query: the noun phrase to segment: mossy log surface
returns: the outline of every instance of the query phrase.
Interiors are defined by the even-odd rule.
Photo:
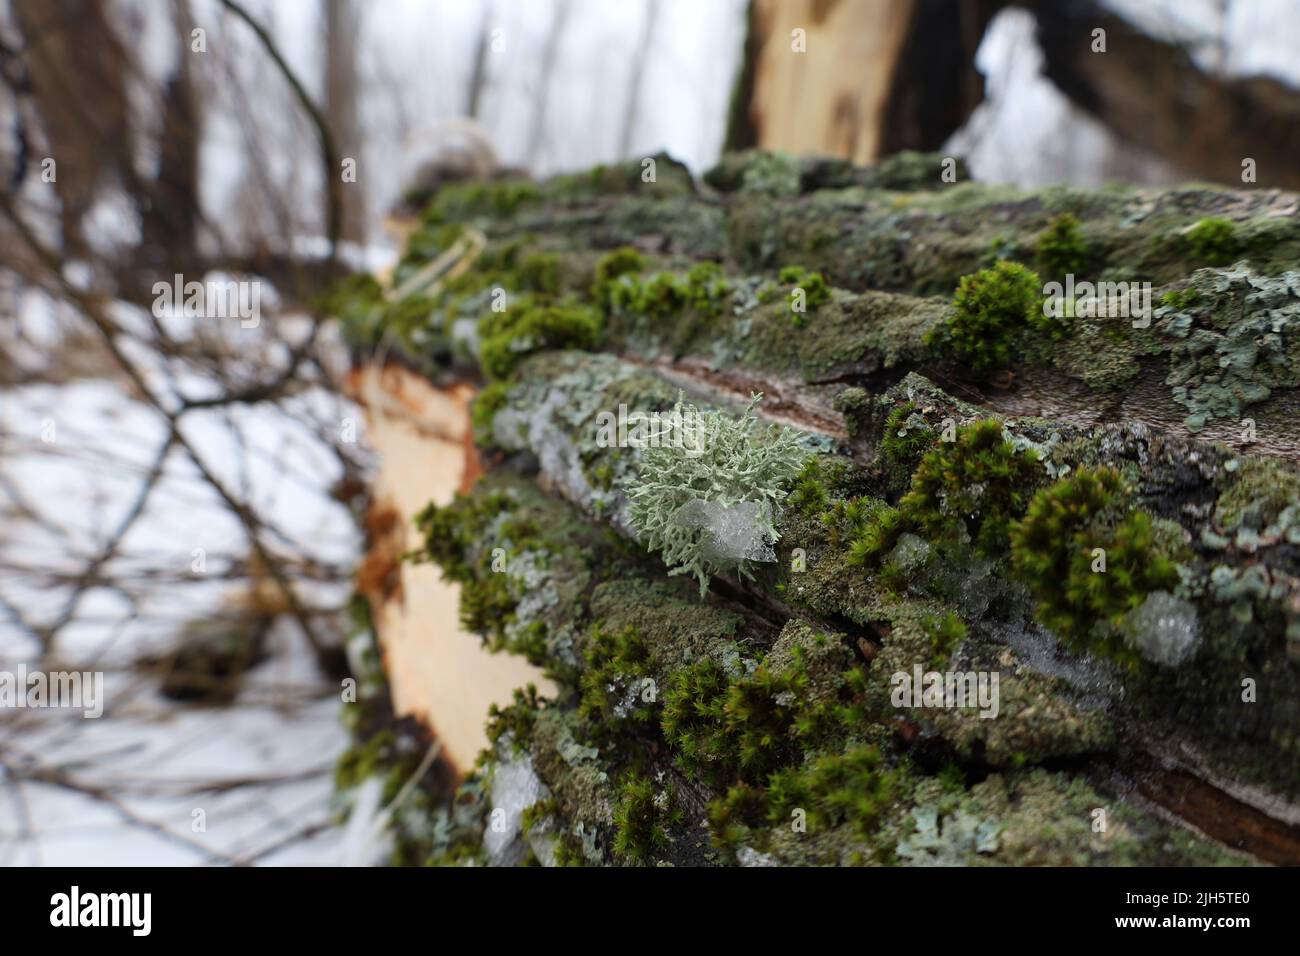
[[[474,431],[488,471],[470,494],[422,516],[423,556],[461,584],[463,619],[493,647],[545,666],[562,690],[553,701],[528,693],[488,720],[493,747],[454,792],[430,785],[396,817],[402,861],[566,864],[1158,864],[1300,862],[1300,272],[1295,195],[1211,188],[1014,191],[947,179],[941,158],[905,154],[873,168],[741,153],[696,182],[670,159],[600,169],[544,182],[446,187],[433,201],[388,289],[359,280],[330,299],[359,351],[395,352],[434,380],[480,379]],[[706,591],[647,548],[634,504],[674,455],[601,430],[620,410],[667,413],[678,400],[737,423],[755,391],[761,425],[739,435],[737,473],[761,475],[769,425],[797,441],[801,471],[772,489],[772,525],[744,560],[704,562]],[[1106,318],[1075,302],[1049,325],[1002,301],[1005,275],[1032,289],[1069,276],[1076,282],[1152,283],[1149,314]],[[900,674],[997,674],[995,709],[899,700]],[[754,515],[750,496],[708,490],[683,461],[687,497]],[[976,355],[961,340],[976,307],[980,323]],[[375,766],[407,766],[389,740]]]

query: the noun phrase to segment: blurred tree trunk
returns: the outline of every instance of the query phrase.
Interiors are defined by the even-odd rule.
[[[84,243],[80,220],[94,203],[105,180],[114,180],[137,199],[134,176],[126,82],[131,73],[128,54],[109,19],[104,0],[47,0],[41,3],[15,3],[10,6],[22,38],[31,96],[40,117],[48,156],[55,164],[54,186],[61,204],[62,241],[65,247],[80,248]]]
[[[481,115],[482,97],[486,88],[488,76],[487,57],[490,50],[493,11],[493,6],[489,3],[485,7],[474,56],[473,67],[468,85],[465,115],[476,120]]]
[[[325,27],[325,110],[328,123],[340,158],[355,160],[359,178],[362,174],[360,168],[362,140],[358,114],[358,93],[360,88],[357,65],[358,37],[361,19],[360,7],[352,0],[323,0]],[[366,215],[364,192],[359,182],[345,182],[342,192],[343,214],[341,238],[362,243],[366,237]],[[341,175],[341,170],[335,170],[333,176]]]
[[[199,149],[201,118],[189,38],[193,18],[187,0],[177,0],[173,5],[177,58],[176,69],[161,91],[162,107],[157,178],[142,217],[143,240],[152,266],[170,265],[182,271],[195,257],[196,230],[200,216]]]
[[[619,160],[630,157],[635,129],[639,113],[639,105],[649,51],[659,17],[660,0],[647,0],[642,29],[630,71],[630,76],[617,153]]]
[[[559,46],[564,33],[570,10],[570,0],[557,0],[551,22],[542,51],[537,84],[535,90],[535,99],[528,144],[525,155],[530,166],[536,166],[541,152],[545,133],[550,81],[558,59]]]

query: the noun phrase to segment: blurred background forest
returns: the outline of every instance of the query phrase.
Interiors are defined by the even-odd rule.
[[[414,187],[511,168],[537,177],[665,150],[700,174],[727,148],[756,147],[869,161],[904,148],[963,155],[975,179],[1026,185],[1207,180],[1240,184],[1240,156],[1257,159],[1261,187],[1297,189],[1300,7],[1285,0],[1126,0],[1001,3],[996,0],[535,0],[3,0],[0,18],[0,668],[105,670],[109,697],[104,719],[84,722],[79,712],[0,710],[0,864],[370,862],[370,835],[338,826],[330,775],[347,737],[339,718],[340,682],[350,673],[348,604],[362,544],[359,515],[375,465],[358,410],[342,390],[350,359],[316,302],[332,276],[392,266],[399,245],[384,223]],[[176,276],[256,276],[265,288],[259,324],[201,321],[152,309],[154,284]],[[1096,51],[1094,29],[1104,29],[1110,48]]]

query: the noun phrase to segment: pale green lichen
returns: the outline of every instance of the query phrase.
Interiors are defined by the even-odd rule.
[[[788,486],[799,473],[808,453],[795,433],[775,425],[760,429],[754,411],[761,397],[755,394],[739,420],[719,411],[703,411],[679,400],[666,420],[672,423],[655,447],[643,448],[638,475],[629,484],[630,517],[641,541],[651,550],[658,550],[673,574],[691,573],[699,581],[701,597],[706,593],[711,575],[730,570],[748,577],[753,560],[767,560],[778,536],[774,524],[774,509],[786,496]]]
[[[1196,431],[1212,419],[1239,418],[1250,406],[1266,400],[1277,390],[1300,387],[1300,273],[1290,271],[1275,278],[1263,277],[1244,267],[1219,271],[1205,270],[1193,274],[1192,287],[1198,294],[1193,298],[1183,294],[1174,304],[1183,307],[1162,318],[1159,329],[1170,342],[1168,383],[1176,401],[1190,412],[1185,423]]]

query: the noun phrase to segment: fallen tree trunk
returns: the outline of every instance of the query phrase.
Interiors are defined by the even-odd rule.
[[[1277,216],[1295,197],[1210,190],[1016,191],[944,185],[938,158],[905,157],[871,170],[757,154],[729,158],[699,187],[661,156],[653,183],[632,166],[546,182],[444,188],[394,276],[401,298],[358,284],[333,303],[360,349],[394,346],[437,385],[488,380],[472,414],[486,473],[468,494],[419,515],[424,551],[460,589],[464,622],[490,645],[544,667],[555,684],[492,714],[489,755],[451,799],[431,789],[419,811],[443,823],[413,851],[447,861],[633,863],[1187,863],[1246,858],[1295,863],[1300,790],[1300,476],[1294,468],[1300,331],[1291,226]],[[1153,284],[1149,313],[1099,317],[1074,298],[1055,325],[1021,310],[960,351],[976,288],[997,290],[1018,261],[1056,278]],[[739,412],[753,390],[765,393],[757,409],[778,435]],[[950,302],[961,273],[996,267]],[[867,256],[891,243],[893,269]],[[681,414],[709,439],[691,446]]]

